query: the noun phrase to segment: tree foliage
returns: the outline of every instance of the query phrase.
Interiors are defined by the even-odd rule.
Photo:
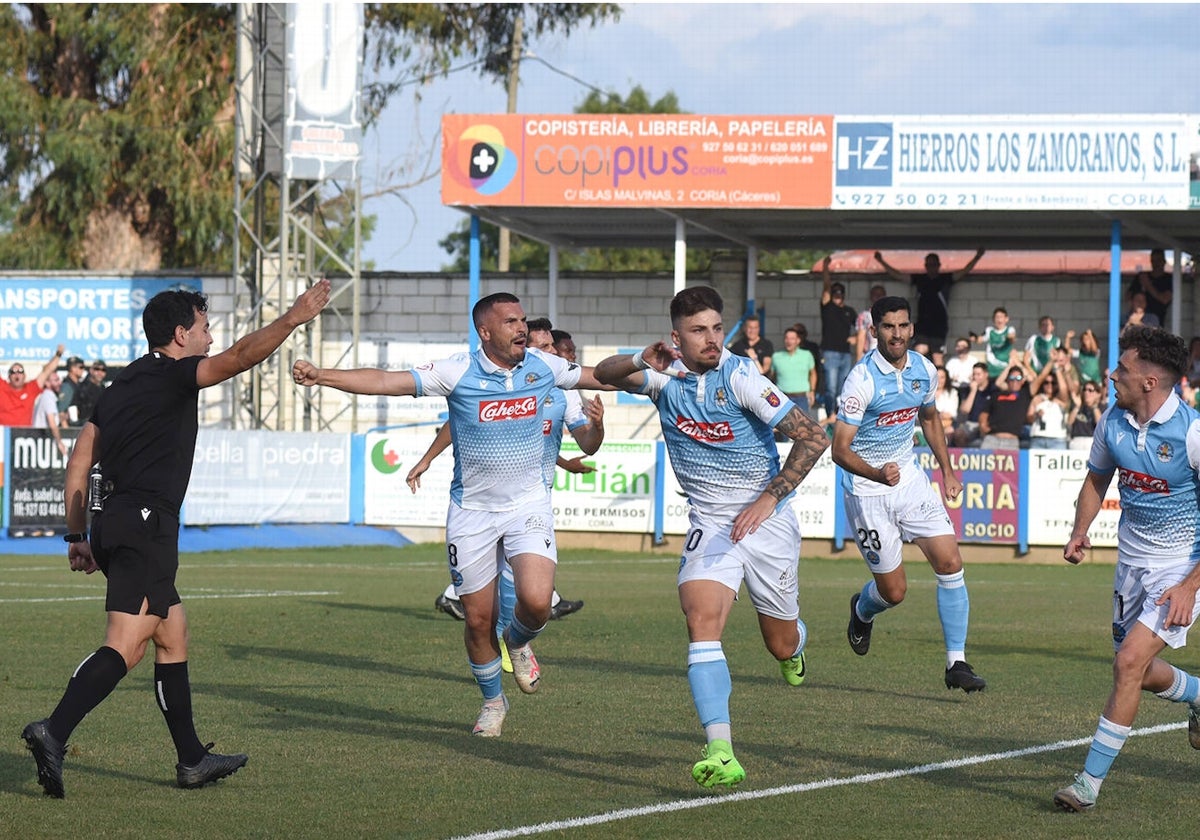
[[[236,6],[228,4],[29,4],[0,6],[0,267],[33,269],[112,268],[135,269],[178,268],[227,270],[232,263],[233,131],[235,95]],[[513,28],[518,16],[531,36],[595,24],[620,13],[614,4],[371,4],[366,7],[366,55],[378,65],[401,69],[400,79],[429,78],[447,71],[455,60],[468,57],[477,61],[474,71],[489,80],[506,75]],[[346,197],[338,194],[318,209],[318,224],[348,225]],[[366,90],[368,123],[379,114],[395,87],[394,82]]]

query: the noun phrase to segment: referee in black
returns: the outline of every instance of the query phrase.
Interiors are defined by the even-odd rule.
[[[248,756],[215,754],[196,737],[187,662],[188,622],[174,583],[178,566],[179,513],[189,481],[198,430],[198,391],[223,382],[265,360],[295,329],[315,318],[330,299],[330,282],[323,279],[302,293],[280,319],[236,341],[229,349],[209,358],[212,343],[205,296],[194,291],[165,291],[149,300],[142,317],[150,352],[124,368],[105,391],[78,436],[67,464],[65,492],[69,568],[90,574],[98,569],[107,577],[105,640],[76,668],[57,707],[48,718],[28,724],[21,734],[36,760],[38,780],[47,796],[64,797],[62,771],[67,739],[82,720],[142,658],[150,641],[155,645],[154,692],[177,750],[177,785],[195,789],[231,774],[246,764]],[[90,475],[94,464],[102,464],[103,510],[93,515],[91,536],[86,532]]]

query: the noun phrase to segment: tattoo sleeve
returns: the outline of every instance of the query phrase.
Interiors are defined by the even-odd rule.
[[[776,427],[777,431],[783,433],[793,441],[791,449],[779,472],[765,488],[765,492],[781,500],[791,493],[808,474],[822,454],[829,446],[829,438],[821,426],[797,408],[792,408]]]

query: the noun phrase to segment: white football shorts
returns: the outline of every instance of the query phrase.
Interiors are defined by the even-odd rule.
[[[451,580],[460,596],[478,591],[491,583],[499,573],[505,561],[522,554],[535,554],[557,563],[557,549],[553,525],[554,521],[549,493],[542,498],[527,504],[518,510],[499,512],[465,509],[451,501],[447,514],[446,537],[447,559]]]
[[[1114,578],[1113,611],[1113,646],[1116,651],[1136,621],[1146,626],[1174,650],[1185,646],[1189,627],[1174,626],[1165,630],[1163,626],[1169,604],[1156,605],[1155,601],[1168,589],[1183,580],[1195,565],[1192,561],[1185,560],[1176,565],[1165,568],[1148,568],[1131,566],[1123,562],[1118,563]],[[1200,616],[1200,597],[1193,606],[1192,618],[1193,622]]]
[[[795,620],[799,615],[797,571],[801,537],[797,521],[790,504],[785,505],[738,543],[732,542],[732,520],[706,520],[691,510],[677,582],[681,584],[691,580],[711,580],[723,584],[737,593],[743,581],[752,604],[758,613],[785,620]]]
[[[920,478],[897,486],[888,494],[857,497],[849,494],[844,495],[847,518],[854,531],[856,543],[871,573],[885,573],[895,570],[901,565],[903,542],[925,537],[932,537],[955,534],[954,528],[942,500],[934,486],[922,476]]]

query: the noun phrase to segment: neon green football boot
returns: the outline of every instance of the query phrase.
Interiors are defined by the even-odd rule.
[[[693,778],[702,787],[711,788],[717,785],[732,787],[745,779],[745,771],[734,756],[730,742],[715,738],[702,751],[703,759],[695,764],[692,771]]]
[[[803,683],[806,672],[804,652],[800,652],[795,656],[779,663],[783,677],[788,684],[794,686],[799,686]]]

